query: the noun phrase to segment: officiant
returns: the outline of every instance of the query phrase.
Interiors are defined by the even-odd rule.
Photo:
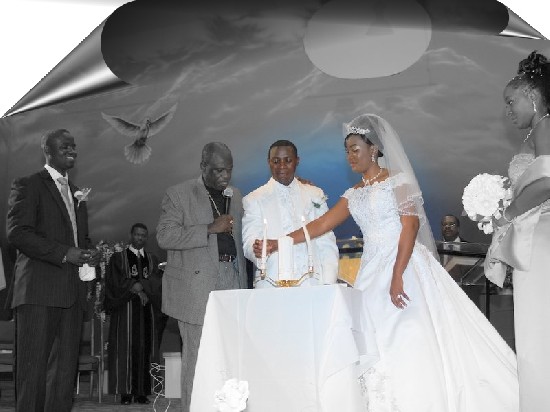
[[[304,184],[294,176],[300,161],[296,145],[289,140],[278,140],[269,147],[267,161],[271,174],[269,181],[243,198],[244,215],[243,220],[243,246],[245,255],[251,262],[256,262],[255,288],[263,288],[273,286],[266,280],[260,279],[259,264],[253,249],[254,243],[261,238],[265,228],[267,238],[275,239],[293,231],[324,214],[328,208],[323,190],[311,184]],[[336,282],[338,270],[339,254],[334,233],[331,231],[311,241],[311,246],[305,243],[292,246],[293,276],[299,278],[308,271],[309,259],[308,254],[312,255],[314,271],[318,277],[307,279],[302,285],[311,285]],[[278,252],[274,252],[266,261],[266,274],[276,280],[279,270]]]
[[[121,251],[113,254],[106,269],[105,309],[110,314],[108,367],[109,377],[108,381],[110,394],[121,395],[121,403],[127,405],[133,401],[142,404],[149,404],[147,396],[151,394],[151,386],[150,363],[158,358],[159,343],[157,339],[156,311],[160,311],[161,293],[161,278],[158,268],[158,258],[145,250],[148,237],[148,227],[142,223],[135,223],[130,230],[130,245]]]
[[[182,412],[189,411],[195,368],[208,297],[211,291],[242,288],[247,288],[245,261],[242,249],[241,227],[242,211],[242,199],[239,189],[229,185],[233,168],[233,158],[230,150],[224,143],[210,142],[203,147],[200,166],[202,172],[200,176],[168,188],[162,201],[161,214],[157,228],[157,240],[160,247],[167,250],[167,263],[163,277],[163,287],[162,306],[163,312],[177,320],[182,340],[182,389],[181,394]]]

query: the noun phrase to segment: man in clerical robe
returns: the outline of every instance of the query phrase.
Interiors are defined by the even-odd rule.
[[[245,256],[259,267],[260,262],[256,258],[253,251],[254,241],[262,238],[265,224],[267,228],[267,238],[273,239],[286,235],[324,214],[328,209],[324,192],[314,185],[301,183],[295,176],[296,169],[299,163],[299,159],[296,146],[288,140],[279,140],[271,145],[268,152],[268,163],[272,177],[266,184],[255,190],[243,198],[244,215],[243,220],[243,246]],[[331,231],[311,241],[311,251],[306,242],[292,246],[292,256],[294,271],[293,277],[297,279],[308,271],[310,253],[312,255],[315,277],[306,279],[302,285],[311,285],[336,282],[338,270],[339,254],[335,236]],[[278,251],[267,258],[266,267],[267,276],[276,280],[278,276]],[[254,284],[257,289],[272,286],[267,280],[261,280],[259,269],[256,269]]]
[[[158,268],[158,258],[144,249],[148,236],[148,229],[143,223],[137,223],[132,226],[130,234],[130,245],[122,251],[113,253],[106,271],[105,308],[110,317],[108,353],[108,378],[109,392],[121,396],[121,404],[129,404],[133,402],[149,404],[147,396],[151,394],[150,361],[157,357],[158,347],[154,310],[160,310],[162,281]]]

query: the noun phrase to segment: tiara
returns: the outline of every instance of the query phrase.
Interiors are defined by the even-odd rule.
[[[365,129],[346,125],[346,135],[355,134],[361,135],[365,135],[369,133],[370,131],[370,129]]]

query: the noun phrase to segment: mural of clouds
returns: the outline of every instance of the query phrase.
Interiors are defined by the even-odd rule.
[[[71,177],[78,185],[92,187],[89,204],[91,232],[94,241],[127,239],[127,230],[134,221],[142,221],[154,231],[158,218],[162,196],[168,186],[199,175],[200,151],[207,141],[223,141],[233,150],[235,164],[233,182],[245,194],[268,180],[267,149],[274,140],[285,138],[297,144],[301,160],[298,173],[326,190],[331,206],[346,189],[358,180],[346,164],[340,124],[363,112],[374,112],[388,119],[401,136],[423,190],[430,224],[438,238],[440,216],[448,212],[461,214],[461,189],[478,172],[506,173],[507,163],[524,136],[510,125],[504,117],[502,90],[517,68],[517,63],[535,48],[549,55],[550,47],[547,41],[503,37],[477,32],[442,30],[434,22],[428,46],[409,67],[390,76],[354,79],[340,78],[323,72],[311,60],[303,46],[309,20],[327,2],[315,1],[299,3],[287,1],[271,8],[247,2],[227,13],[206,6],[182,11],[166,23],[170,37],[142,21],[143,30],[135,38],[120,32],[120,39],[112,43],[113,55],[118,54],[118,66],[131,81],[128,87],[0,119],[0,159],[2,166],[0,212],[5,215],[10,182],[14,177],[32,173],[44,164],[39,145],[41,134],[48,129],[65,127],[75,135],[79,156]],[[147,163],[136,165],[126,161],[122,148],[128,141],[113,132],[100,113],[113,114],[134,122],[163,113],[177,103],[178,108],[172,120],[152,142],[153,154]],[[471,240],[488,240],[470,222],[463,220],[464,235]],[[337,230],[337,235],[342,238],[360,234],[358,228],[350,221]],[[3,221],[0,241],[5,242]],[[128,28],[138,27],[136,19]]]

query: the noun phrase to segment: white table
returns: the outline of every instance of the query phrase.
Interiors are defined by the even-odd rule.
[[[190,411],[203,412],[214,411],[214,392],[222,388],[225,381],[231,378],[248,381],[250,393],[246,412],[268,412],[343,411],[348,412],[364,410],[357,380],[357,365],[360,356],[365,355],[365,347],[360,322],[361,291],[336,285],[314,287],[219,291],[211,293],[208,302],[197,363]]]

